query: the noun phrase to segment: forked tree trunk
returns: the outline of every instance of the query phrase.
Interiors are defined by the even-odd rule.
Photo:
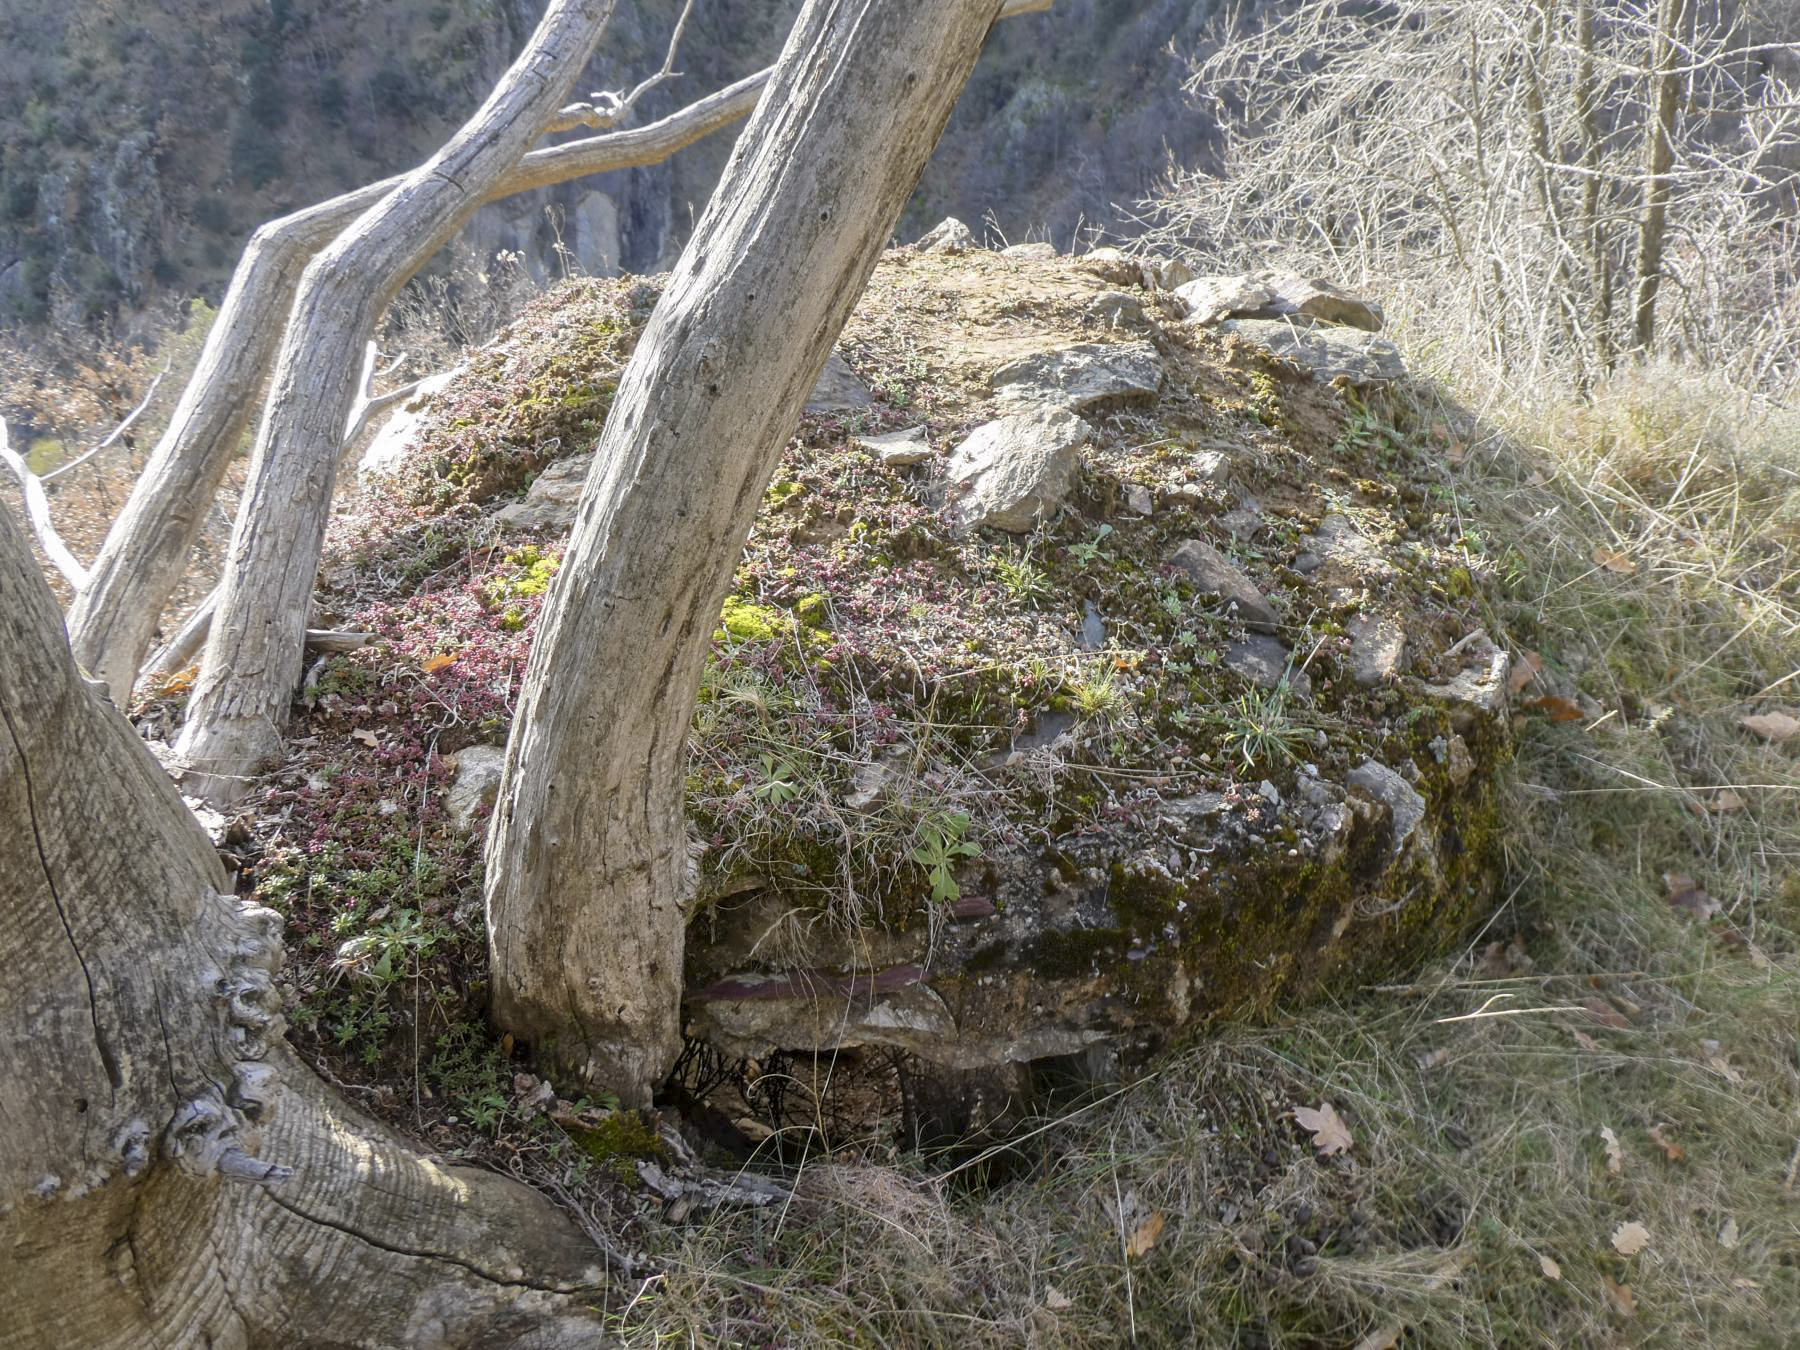
[[[308,265],[288,324],[220,586],[218,603],[178,749],[190,767],[189,792],[221,803],[241,796],[245,774],[280,747],[280,729],[298,677],[306,619],[332,496],[338,453],[356,400],[364,348],[391,296],[476,210],[486,192],[514,166],[561,105],[596,46],[614,0],[552,0],[532,39],[485,104],[433,158],[411,175]]]
[[[74,667],[54,601],[9,513],[0,512],[0,970],[0,1347],[303,1346],[593,1346],[600,1334],[585,1303],[599,1288],[598,1251],[540,1196],[496,1176],[430,1162],[329,1094],[285,1048],[272,974],[281,959],[278,916],[234,899],[209,841],[130,725]]]
[[[257,230],[244,252],[178,407],[109,533],[67,615],[72,646],[80,666],[106,683],[116,703],[124,707],[169,597],[179,583],[203,522],[273,366],[306,264],[324,247],[406,180],[399,175],[270,222]],[[769,73],[764,70],[649,126],[569,142],[528,154],[483,196],[484,203],[593,174],[652,164],[750,114]]]
[[[488,845],[488,917],[495,1019],[561,1072],[643,1103],[669,1066],[677,1047],[687,856],[681,804],[684,744],[705,654],[757,504],[831,348],[919,176],[1001,6],[999,0],[808,0],[767,89],[623,376],[586,486],[572,540],[538,628]]]

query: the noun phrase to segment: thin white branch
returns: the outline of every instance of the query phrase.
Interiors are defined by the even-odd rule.
[[[41,481],[21,456],[11,448],[5,421],[0,418],[0,458],[12,471],[18,480],[22,494],[26,519],[42,551],[72,587],[79,591],[88,581],[88,570],[76,559],[55,529]]]
[[[663,64],[659,70],[642,81],[626,95],[603,91],[590,94],[590,102],[571,104],[560,110],[544,129],[546,133],[565,131],[580,127],[605,130],[623,122],[641,97],[665,81],[680,76],[672,67],[695,1],[687,0],[674,28]]]
[[[152,381],[139,402],[111,433],[90,449],[74,460],[60,466],[41,476],[41,481],[47,483],[77,467],[114,444],[129,428],[148,406],[167,370],[166,366]]]

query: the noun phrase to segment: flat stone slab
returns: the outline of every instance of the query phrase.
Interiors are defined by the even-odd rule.
[[[480,829],[481,812],[492,807],[496,799],[505,761],[505,749],[490,745],[471,745],[456,753],[453,779],[445,798],[445,811],[454,827],[464,833],[473,833]]]
[[[928,439],[926,426],[920,425],[880,435],[857,436],[855,443],[891,467],[905,467],[915,465],[931,458],[933,452]]]
[[[1267,633],[1276,632],[1280,619],[1268,600],[1237,564],[1202,540],[1189,539],[1182,542],[1170,557],[1170,562],[1199,592],[1220,597],[1249,630]]]
[[[1080,461],[1079,450],[1088,441],[1092,430],[1085,421],[1063,407],[1038,407],[984,423],[953,450],[946,466],[947,500],[955,530],[965,533],[983,525],[1015,533],[1026,532],[1055,513],[1073,485]]]
[[[1379,304],[1350,294],[1328,281],[1289,273],[1264,272],[1199,277],[1178,288],[1171,296],[1192,324],[1211,325],[1230,319],[1276,319],[1292,317],[1315,320],[1323,324],[1348,326],[1374,333],[1384,327],[1384,314]]]
[[[868,387],[841,356],[834,351],[828,358],[813,393],[809,397],[804,410],[807,415],[824,415],[866,411],[874,406],[874,398]]]
[[[1227,668],[1261,689],[1274,690],[1285,680],[1297,695],[1304,697],[1311,693],[1311,680],[1304,670],[1294,668],[1290,673],[1291,653],[1287,646],[1273,636],[1257,634],[1226,647],[1222,658]]]
[[[568,528],[572,525],[594,456],[591,452],[554,461],[537,476],[523,500],[509,504],[496,513],[496,521],[505,528],[532,531]]]
[[[1121,343],[1084,343],[1034,354],[1003,365],[989,381],[1005,405],[1048,404],[1080,412],[1103,402],[1148,400],[1157,397],[1163,378],[1163,360],[1152,344],[1144,341]]]
[[[1281,359],[1305,369],[1323,384],[1342,378],[1355,388],[1398,380],[1408,373],[1402,357],[1392,342],[1355,328],[1325,326],[1303,320],[1241,319],[1224,322],[1221,331],[1239,336]]]
[[[1350,659],[1353,680],[1365,687],[1375,687],[1394,679],[1399,673],[1406,643],[1405,632],[1396,619],[1386,615],[1360,616],[1348,625],[1352,636]]]

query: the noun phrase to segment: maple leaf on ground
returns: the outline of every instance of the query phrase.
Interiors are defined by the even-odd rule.
[[[1314,1146],[1321,1156],[1330,1156],[1350,1150],[1355,1144],[1348,1128],[1331,1103],[1323,1101],[1318,1109],[1298,1107],[1293,1110],[1293,1117],[1300,1126],[1311,1133]]]
[[[1635,1221],[1620,1222],[1613,1232],[1610,1240],[1613,1247],[1621,1256],[1629,1258],[1643,1251],[1649,1245],[1650,1233],[1644,1225]]]
[[[1128,1241],[1126,1249],[1128,1256],[1134,1259],[1140,1258],[1147,1254],[1159,1241],[1165,1226],[1165,1217],[1162,1212],[1158,1211],[1152,1213],[1135,1228]]]

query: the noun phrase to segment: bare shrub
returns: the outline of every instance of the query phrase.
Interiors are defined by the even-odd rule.
[[[1219,123],[1224,143],[1217,168],[1175,173],[1151,209],[1152,238],[1222,270],[1287,259],[1355,284],[1377,280],[1404,320],[1426,314],[1447,356],[1511,378],[1533,370],[1573,376],[1583,388],[1625,355],[1668,355],[1724,369],[1738,385],[1778,394],[1793,388],[1800,359],[1800,239],[1793,210],[1800,183],[1800,94],[1792,81],[1792,44],[1757,41],[1756,25],[1781,37],[1782,15],[1668,0],[1395,0],[1375,5],[1300,5],[1267,21],[1226,20],[1216,50],[1194,61],[1188,87]]]

